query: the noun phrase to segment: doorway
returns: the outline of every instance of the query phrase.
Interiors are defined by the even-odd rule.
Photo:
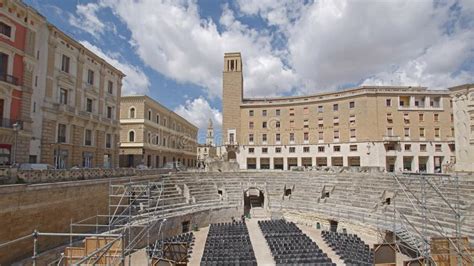
[[[249,188],[248,190],[244,191],[244,215],[248,216],[249,215],[252,208],[259,208],[263,209],[264,207],[264,202],[265,198],[264,197],[264,193],[260,190],[256,188]]]

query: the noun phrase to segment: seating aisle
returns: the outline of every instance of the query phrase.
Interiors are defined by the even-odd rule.
[[[321,232],[322,231],[311,227],[303,225],[297,225],[302,231],[304,233],[310,237],[319,247],[325,253],[326,253],[329,258],[337,265],[345,265],[344,261],[337,254],[327,245],[322,237]]]
[[[269,247],[266,243],[265,237],[259,227],[258,223],[258,219],[251,219],[246,222],[248,229],[251,242],[254,249],[256,259],[258,265],[275,265],[275,263]]]
[[[200,228],[199,231],[194,232],[195,240],[193,251],[189,260],[189,265],[199,265],[201,261],[202,255],[203,255],[206,241],[207,235],[209,231],[209,227],[203,227],[205,228]]]

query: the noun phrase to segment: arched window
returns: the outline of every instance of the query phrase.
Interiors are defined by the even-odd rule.
[[[157,142],[154,144],[159,145],[160,143],[160,136],[158,135],[157,134],[155,138],[157,139],[155,141]]]
[[[130,107],[129,114],[129,118],[135,118],[135,109],[133,106],[131,109]]]
[[[152,118],[151,120],[152,116],[152,112],[150,109],[148,112],[148,120],[150,120],[151,122]]]
[[[130,131],[129,134],[129,142],[134,142],[135,140],[135,132],[134,131]]]
[[[160,117],[157,113],[156,118],[156,123],[159,124],[160,124]]]

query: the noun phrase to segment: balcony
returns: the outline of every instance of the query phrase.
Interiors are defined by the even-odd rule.
[[[19,127],[19,129],[23,129],[23,122],[18,120],[14,120],[6,118],[1,118],[0,121],[0,127],[3,128],[9,128],[13,129],[15,126],[16,123]]]
[[[20,85],[19,79],[16,77],[12,75],[4,74],[0,74],[0,81],[6,82],[16,86]]]
[[[383,136],[383,141],[386,142],[400,142],[401,139],[400,136],[392,135],[387,135]]]

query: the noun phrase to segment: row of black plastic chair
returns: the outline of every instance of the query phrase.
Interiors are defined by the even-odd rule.
[[[258,222],[260,228],[266,240],[276,264],[277,265],[308,265],[331,266],[335,265],[327,255],[305,234],[293,223],[283,220],[267,220]]]
[[[225,223],[211,224],[209,230],[204,250],[203,256],[201,260],[201,266],[240,265],[253,266],[257,265],[256,260],[246,224],[243,222],[233,222],[229,223]]]
[[[374,259],[374,253],[372,249],[360,239],[361,238],[354,234],[341,233],[329,231],[322,231],[322,236],[325,241],[335,252],[347,265],[359,265],[363,266],[368,265],[373,265]]]

